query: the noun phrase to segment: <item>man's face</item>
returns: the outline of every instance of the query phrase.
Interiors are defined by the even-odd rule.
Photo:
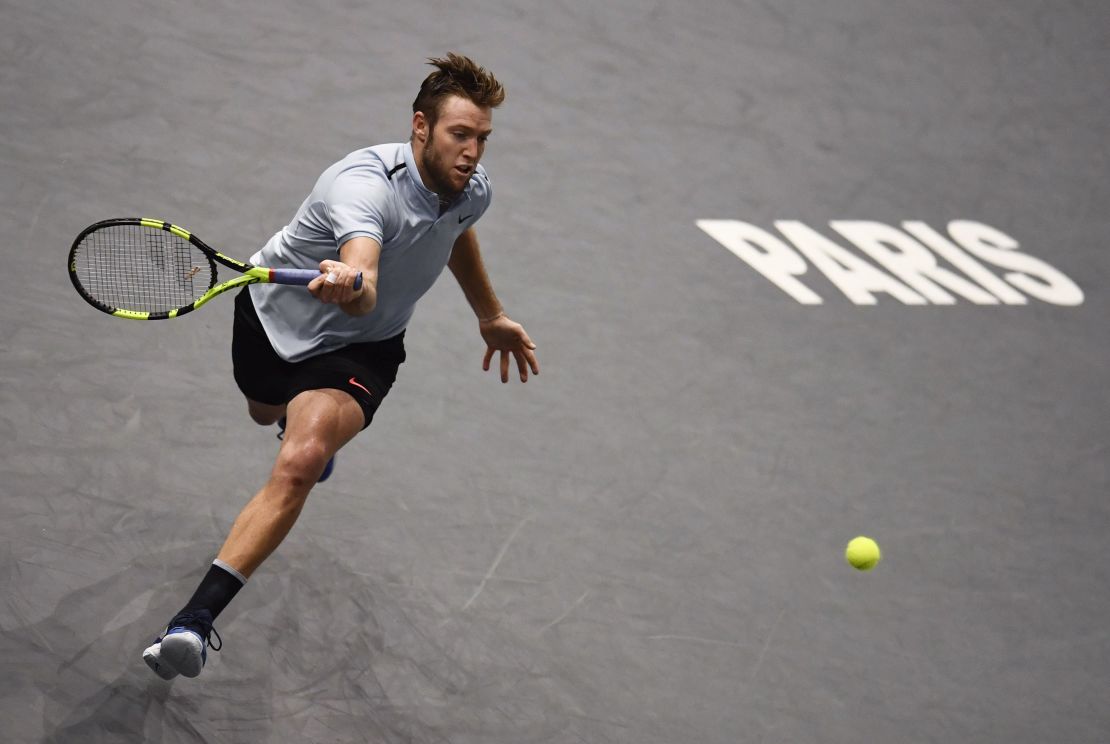
[[[414,118],[414,128],[418,139],[426,132],[420,163],[428,188],[442,196],[455,196],[463,191],[483,155],[487,139],[491,133],[492,111],[488,108],[479,107],[468,99],[457,96],[449,96],[441,104],[438,120],[430,131],[422,114]]]

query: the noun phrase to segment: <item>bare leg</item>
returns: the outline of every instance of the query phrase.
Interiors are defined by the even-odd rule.
[[[269,479],[239,514],[218,557],[246,577],[250,576],[284,539],[299,516],[309,493],[330,458],[363,428],[364,418],[361,406],[349,395],[339,390],[326,389],[307,391],[298,395],[287,405],[285,436]],[[256,412],[252,405],[252,419]]]
[[[164,680],[180,675],[196,677],[205,665],[206,649],[213,622],[240,589],[244,581],[284,539],[300,514],[308,494],[330,457],[362,428],[364,417],[360,406],[350,395],[338,390],[315,390],[300,394],[287,406],[269,406],[248,400],[251,417],[260,424],[271,424],[284,414],[287,418],[286,435],[268,481],[240,513],[216,561],[184,608],[171,621],[165,633],[142,653],[144,661]]]

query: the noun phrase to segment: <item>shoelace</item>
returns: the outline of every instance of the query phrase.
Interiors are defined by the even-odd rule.
[[[178,621],[173,625],[190,625],[199,626],[203,632],[202,637],[207,646],[213,650],[219,652],[222,648],[222,639],[217,631],[212,625],[195,615],[187,613],[183,613],[174,620]],[[220,645],[213,645],[211,638],[213,634]]]

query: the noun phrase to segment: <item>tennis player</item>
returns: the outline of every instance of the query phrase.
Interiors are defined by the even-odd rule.
[[[513,360],[522,383],[539,372],[535,346],[522,326],[506,316],[484,268],[474,226],[491,204],[492,188],[480,161],[492,129],[492,110],[504,102],[504,88],[493,75],[463,55],[428,60],[435,69],[424,81],[414,102],[410,141],[358,149],[324,171],[291,222],[250,259],[255,264],[278,268],[318,268],[322,273],[307,288],[255,283],[236,297],[232,347],[234,378],[246,397],[250,418],[262,425],[280,425],[282,442],[268,481],[241,511],[219,553],[193,595],[142,657],[160,677],[197,676],[204,665],[215,619],[293,527],[314,484],[330,475],[335,453],[371,422],[405,358],[403,336],[416,304],[447,266],[455,277],[478,320],[478,330],[486,345],[482,368],[488,371],[495,355],[499,355],[501,381],[507,382]],[[360,271],[364,282],[355,290],[355,278]]]

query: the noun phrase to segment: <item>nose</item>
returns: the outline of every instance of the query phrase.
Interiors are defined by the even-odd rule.
[[[466,141],[463,152],[464,157],[466,158],[468,162],[476,162],[479,156],[480,150],[477,138],[468,138]]]

